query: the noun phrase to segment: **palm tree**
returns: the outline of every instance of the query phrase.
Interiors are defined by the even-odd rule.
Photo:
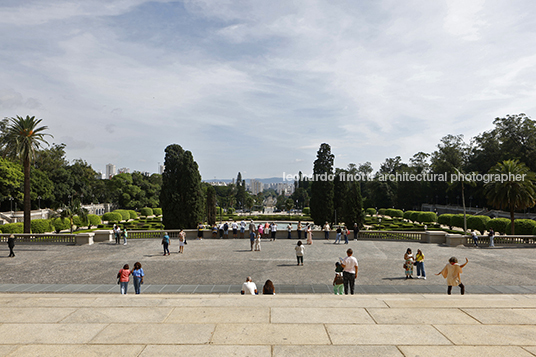
[[[42,132],[49,128],[46,126],[37,127],[43,119],[35,119],[35,117],[26,116],[26,118],[18,116],[15,118],[9,118],[6,134],[4,138],[4,144],[10,156],[19,158],[22,162],[24,171],[24,233],[30,233],[31,227],[31,210],[30,187],[30,171],[31,163],[35,156],[35,151],[40,148],[43,143],[48,144],[44,139],[45,135],[53,136]]]
[[[67,218],[70,224],[70,233],[73,233],[74,217],[77,216],[79,217],[81,222],[88,222],[88,210],[82,207],[79,200],[70,201],[69,205],[64,206],[59,214],[55,214],[63,220]]]
[[[472,187],[476,187],[476,182],[471,179],[466,178],[475,176],[476,172],[472,172],[471,174],[467,175],[463,172],[455,168],[457,180],[452,180],[448,185],[447,191],[455,189],[459,184],[461,186],[462,200],[464,220],[464,232],[467,232],[467,220],[466,215],[465,194],[465,184],[466,184]]]
[[[511,233],[513,235],[515,231],[514,226],[514,211],[521,210],[532,207],[536,204],[536,189],[535,185],[536,177],[523,162],[522,164],[517,160],[507,160],[497,164],[489,170],[489,174],[493,175],[492,180],[484,185],[485,193],[489,204],[499,209],[510,209]]]

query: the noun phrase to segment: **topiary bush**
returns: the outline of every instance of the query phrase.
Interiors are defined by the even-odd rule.
[[[376,214],[376,212],[375,208],[367,208],[366,210],[366,214],[370,216],[372,216]]]
[[[132,219],[137,219],[138,217],[138,215],[136,211],[132,210],[128,210],[128,212],[131,220]]]
[[[101,224],[101,218],[97,215],[93,214],[89,214],[88,217],[89,224],[89,228],[91,228],[91,226],[97,226]]]
[[[534,227],[536,227],[536,221],[529,219],[516,219],[514,222],[514,234],[517,235],[532,235],[534,230]],[[509,221],[507,226],[506,229],[506,234],[511,234],[511,221]]]
[[[504,218],[494,218],[487,222],[486,227],[487,230],[493,229],[496,233],[502,233],[506,234],[510,232],[506,230],[510,222],[510,219]]]
[[[420,212],[418,211],[412,211],[412,213],[410,215],[410,220],[413,222],[420,222],[419,218],[420,214]]]
[[[410,210],[406,211],[405,210],[403,217],[404,219],[411,220],[411,214],[416,211]]]
[[[140,215],[145,217],[152,216],[153,214],[153,209],[148,207],[145,207],[140,210]]]
[[[114,212],[106,212],[102,217],[102,221],[113,222],[118,222],[122,220],[122,216],[120,213]]]
[[[480,232],[480,234],[484,234],[484,232],[486,229],[487,224],[491,219],[490,217],[481,215],[469,215],[471,216],[467,216],[467,227],[472,230],[476,230]]]
[[[378,211],[379,214],[382,215],[386,215],[386,210],[388,209],[384,208],[380,208]]]
[[[393,218],[397,218],[397,217],[401,218],[404,216],[404,212],[402,210],[396,209],[387,209],[385,214]]]
[[[161,216],[162,214],[162,208],[153,208],[153,214],[157,216]]]
[[[437,216],[435,212],[419,212],[418,221],[424,223],[428,223],[437,222]]]
[[[309,215],[310,213],[310,207],[304,207],[302,211],[303,214]]]
[[[73,219],[73,224],[78,227],[86,226],[90,225],[89,224],[87,217],[83,220],[82,218],[78,216],[74,216]]]
[[[3,233],[10,233],[8,234],[15,233],[23,233],[24,229],[22,221],[17,223],[10,223],[2,225],[0,225],[0,231]]]
[[[453,214],[441,214],[438,218],[437,222],[440,224],[451,227],[451,220],[453,216]]]
[[[125,220],[125,221],[130,219],[130,213],[126,210],[117,209],[117,210],[112,211],[118,213],[122,216],[122,219],[120,220]]]
[[[52,226],[53,226],[56,233],[58,233],[63,230],[70,230],[70,223],[69,219],[65,218],[54,218],[52,221]]]
[[[464,228],[464,215],[462,214],[454,214],[451,219],[451,226],[460,228]]]
[[[51,221],[48,219],[34,219],[36,220],[31,220],[31,232],[36,234],[52,232],[54,230],[52,226]]]

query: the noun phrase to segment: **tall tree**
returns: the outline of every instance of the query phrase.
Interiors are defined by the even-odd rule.
[[[353,227],[353,223],[357,223],[359,228],[361,228],[363,224],[363,207],[362,198],[359,186],[359,183],[354,181],[355,182],[347,182],[348,185],[347,192],[344,202],[343,208],[341,212],[341,220],[345,222],[346,226],[350,228]]]
[[[206,201],[207,219],[207,223],[211,226],[215,224],[216,220],[216,192],[213,186],[209,185],[207,188],[206,195]]]
[[[325,221],[332,222],[334,218],[333,203],[334,191],[333,174],[334,156],[331,152],[330,144],[322,143],[317,153],[317,158],[314,163],[313,170],[314,179],[311,185],[311,196],[310,201],[311,215],[316,225],[323,225]]]
[[[203,216],[204,200],[204,196],[201,187],[201,176],[199,172],[197,163],[194,161],[192,153],[184,150],[180,145],[172,144],[165,149],[165,168],[162,178],[162,186],[160,198],[161,205],[163,212],[163,223],[167,229],[186,228],[194,228]]]
[[[489,172],[489,174],[498,175],[500,179],[488,182],[484,187],[489,204],[498,209],[509,209],[511,222],[511,234],[514,234],[515,215],[514,214],[516,210],[521,210],[532,207],[536,204],[536,176],[526,165],[515,160],[506,160],[494,166]],[[509,178],[504,181],[503,178]]]
[[[26,118],[18,116],[14,118],[9,118],[9,122],[4,140],[6,149],[8,150],[8,154],[19,158],[23,164],[24,176],[24,233],[31,233],[31,215],[30,176],[31,164],[35,156],[35,152],[40,148],[43,143],[48,144],[44,138],[47,134],[43,132],[49,128],[45,126],[38,127],[42,120],[34,117],[26,116]]]

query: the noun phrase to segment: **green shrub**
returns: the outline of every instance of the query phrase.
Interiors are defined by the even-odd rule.
[[[411,220],[411,214],[416,211],[409,210],[407,211],[405,211],[403,217],[404,219]]]
[[[404,212],[402,210],[396,209],[387,209],[385,214],[393,218],[398,217],[402,218],[404,216]]]
[[[130,213],[126,210],[117,209],[117,210],[112,211],[118,213],[122,216],[122,219],[120,220],[125,220],[125,221],[130,219]]]
[[[375,208],[367,208],[366,210],[366,214],[370,216],[372,216],[376,214],[376,212]]]
[[[479,231],[482,235],[486,229],[487,223],[491,220],[490,217],[481,215],[470,215],[468,216],[467,217],[467,225],[468,229],[475,230]]]
[[[516,219],[514,222],[515,235],[532,235],[533,233],[534,227],[536,227],[536,221],[529,219]],[[509,221],[507,226],[506,229],[506,234],[511,234],[511,221]]]
[[[508,229],[507,228],[510,222],[511,222],[510,219],[504,218],[494,218],[487,222],[486,227],[487,230],[493,229],[496,233],[500,233],[507,234],[511,232],[506,230]]]
[[[302,211],[303,214],[309,215],[310,213],[310,207],[304,207]]]
[[[140,215],[145,217],[152,216],[153,214],[153,209],[148,207],[145,207],[140,210]]]
[[[453,216],[453,214],[441,214],[438,218],[437,222],[443,225],[451,227],[451,220]]]
[[[133,219],[137,219],[138,217],[138,215],[136,211],[132,210],[128,210],[129,215],[130,217],[128,218]]]
[[[419,222],[426,223],[437,222],[437,216],[435,212],[420,212],[418,218],[419,216]]]
[[[235,212],[235,208],[231,207],[227,209],[227,214],[229,215],[233,215]]]
[[[34,219],[36,220],[31,220],[31,232],[36,234],[43,233],[52,232],[53,228],[49,219]]]
[[[87,226],[88,226],[89,223],[87,218],[87,216],[85,220],[82,220],[82,218],[78,216],[74,216],[73,219],[73,224],[78,227]]]
[[[153,214],[157,216],[161,216],[162,214],[162,209],[160,208],[153,208]]]
[[[378,214],[381,215],[386,215],[386,210],[388,209],[384,208],[380,208],[378,211]]]
[[[10,223],[2,225],[0,225],[0,229],[2,232],[3,233],[23,233],[24,229],[22,221],[17,223]]]
[[[415,223],[416,222],[420,222],[419,220],[420,212],[418,211],[412,211],[412,213],[410,215],[410,220]]]
[[[58,233],[63,230],[70,230],[70,220],[67,218],[54,218],[52,221],[52,227],[53,225],[55,231]]]
[[[101,222],[101,218],[97,215],[93,214],[89,214],[88,217],[88,219],[90,227],[93,226],[98,226]]]
[[[463,228],[464,228],[464,215],[462,214],[454,214],[451,218],[450,225],[454,227]]]
[[[102,217],[102,221],[113,222],[118,222],[122,220],[122,216],[120,213],[116,212],[106,212]]]

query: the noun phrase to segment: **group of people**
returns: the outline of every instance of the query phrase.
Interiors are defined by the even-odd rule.
[[[128,232],[125,226],[122,231],[118,224],[114,224],[113,228],[113,232],[115,239],[116,244],[120,244],[120,241],[122,237],[123,239],[123,244],[126,245],[127,245]]]
[[[248,276],[242,286],[241,293],[243,295],[258,295],[258,292],[256,284],[252,281],[252,278]],[[267,280],[264,285],[263,288],[263,294],[268,295],[275,295],[275,290],[273,282],[271,280]]]
[[[133,269],[131,271],[128,264],[125,264],[122,269],[120,269],[117,275],[118,283],[120,286],[120,290],[122,295],[127,294],[128,288],[128,284],[130,280],[130,275],[134,276],[133,277],[134,287],[136,295],[141,293],[141,284],[143,284],[144,276],[145,275],[140,262],[136,262]]]
[[[164,232],[164,236],[163,236],[161,244],[162,244],[164,252],[163,254],[164,256],[168,255],[169,256],[170,255],[169,246],[171,242],[168,232]],[[179,244],[179,248],[178,252],[179,254],[184,253],[184,247],[187,243],[186,236],[186,234],[182,228],[178,234]]]
[[[212,237],[215,238],[219,237],[220,239],[225,238],[225,239],[229,238],[229,230],[232,230],[233,238],[238,238],[238,234],[240,231],[240,238],[244,238],[247,223],[243,220],[239,223],[233,220],[229,222],[220,222],[219,224],[215,223],[212,227]],[[277,224],[274,222],[267,222],[263,224],[259,224],[258,229],[255,231],[261,234],[261,238],[266,238],[270,237],[271,240],[275,240],[277,232]],[[202,230],[205,226],[200,222],[198,226],[198,237],[202,237]]]

